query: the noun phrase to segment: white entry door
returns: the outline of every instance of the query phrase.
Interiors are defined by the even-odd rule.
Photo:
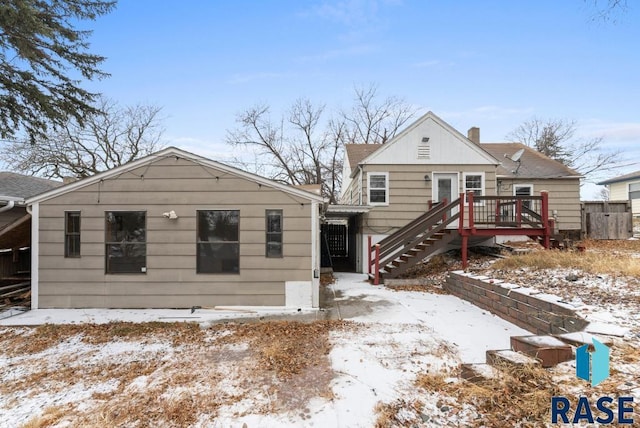
[[[447,203],[448,204],[459,197],[459,179],[457,173],[434,173],[433,186],[433,197],[434,201],[441,202],[446,199]],[[460,209],[456,208],[449,213],[454,216]],[[457,223],[455,221],[453,224],[447,227],[457,227]]]
[[[459,197],[459,182],[457,173],[434,173],[433,197],[434,201],[440,202],[446,199],[448,203]]]

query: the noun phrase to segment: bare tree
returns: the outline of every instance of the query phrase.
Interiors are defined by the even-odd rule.
[[[81,125],[76,119],[71,119],[62,126],[49,130],[46,134],[36,137],[35,142],[30,138],[15,140],[2,147],[0,154],[12,169],[50,178],[60,178],[69,176],[83,178],[116,167],[156,151],[159,147],[159,141],[163,131],[159,115],[162,108],[149,105],[139,105],[122,107],[112,100],[101,98],[95,108],[99,112],[86,116]]]
[[[390,97],[381,102],[377,102],[375,85],[365,90],[356,88],[355,106],[350,110],[339,112],[331,116],[326,113],[326,106],[313,104],[309,99],[300,99],[294,102],[285,114],[275,120],[271,118],[269,106],[263,104],[252,107],[237,115],[238,128],[227,132],[226,142],[234,147],[247,149],[257,162],[254,166],[246,160],[247,155],[233,160],[244,168],[258,173],[262,173],[280,182],[294,185],[317,184],[322,185],[322,194],[332,202],[337,202],[342,176],[343,147],[345,143],[382,143],[394,136],[399,129],[414,114],[414,110],[398,98]]]
[[[341,142],[344,124],[331,122],[326,129],[322,130],[320,124],[325,108],[324,104],[317,106],[307,99],[298,99],[291,107],[285,116],[278,122],[271,120],[269,107],[265,105],[258,105],[239,114],[236,121],[241,125],[237,130],[228,131],[227,141],[231,146],[249,148],[263,168],[267,165],[268,175],[274,180],[293,185],[321,184],[323,194],[333,201],[340,185],[341,176],[334,171],[341,171],[342,146]],[[245,168],[258,172],[245,161],[239,160]]]
[[[604,148],[603,138],[599,137],[588,139],[580,139],[574,138],[577,130],[577,124],[574,120],[560,119],[546,119],[534,118],[523,123],[507,135],[508,139],[518,141],[535,149],[545,155],[560,162],[581,173],[590,182],[598,181],[602,176],[624,166],[620,161],[621,150],[608,150]]]
[[[378,86],[371,84],[367,87],[354,88],[355,94],[354,105],[350,111],[343,111],[340,115],[346,126],[344,143],[361,144],[380,144],[384,143],[394,136],[402,128],[405,123],[415,115],[416,109],[406,103],[403,99],[393,96],[388,97],[379,102],[377,96]]]
[[[628,0],[585,0],[586,3],[591,3],[595,11],[592,16],[592,20],[611,21],[616,21],[619,13],[625,13],[628,8]]]
[[[610,192],[609,188],[605,186],[601,186],[597,195],[597,199],[599,200],[608,201],[610,200]]]

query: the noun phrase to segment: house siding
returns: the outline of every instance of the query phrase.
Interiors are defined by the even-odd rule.
[[[610,192],[609,197],[610,200],[628,200],[629,198],[628,192],[629,184],[628,182],[619,182],[617,183],[613,183],[609,185]]]
[[[495,195],[495,167],[491,165],[436,165],[397,164],[393,165],[366,165],[361,180],[363,192],[363,201],[368,201],[367,172],[389,172],[389,185],[388,206],[377,206],[364,216],[362,224],[362,233],[369,234],[389,235],[405,225],[428,210],[429,201],[433,199],[433,182],[425,182],[424,175],[440,172],[459,173],[459,193],[464,190],[463,173],[484,173],[485,182],[484,187],[485,195]]]
[[[39,203],[39,308],[101,307],[140,308],[144,307],[169,308],[227,305],[285,305],[285,281],[312,281],[312,203],[308,200],[244,178],[181,158],[168,157]],[[240,268],[238,274],[196,274],[196,210],[240,210]],[[105,274],[105,211],[146,211],[146,274]],[[283,258],[265,258],[265,209],[283,209]],[[79,211],[81,215],[81,258],[64,258],[64,211]],[[179,218],[175,220],[166,219],[162,213],[175,210]]]
[[[613,183],[609,184],[609,192],[610,190],[609,199],[612,200],[630,200],[631,202],[632,215],[636,216],[640,216],[640,199],[630,199],[629,190],[629,185],[633,183],[639,183],[640,181],[637,179],[633,179],[633,180],[621,182]]]
[[[533,184],[533,194],[539,197],[541,190],[547,190],[549,197],[549,214],[551,218],[555,210],[557,213],[557,220],[556,227],[560,230],[581,230],[580,195],[579,178],[563,179],[528,179],[524,178],[520,180],[506,179],[499,179],[498,196],[509,196],[513,195],[513,188],[514,184]]]

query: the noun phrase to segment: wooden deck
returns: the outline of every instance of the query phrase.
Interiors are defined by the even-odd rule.
[[[548,249],[553,228],[553,220],[549,218],[548,195],[545,191],[539,196],[476,196],[472,193],[460,194],[459,198],[452,202],[444,201],[435,205],[431,209],[396,232],[373,246],[369,240],[369,249],[368,272],[375,285],[379,283],[382,277],[396,277],[430,255],[443,248],[457,238],[461,238],[460,246],[462,255],[463,269],[468,265],[468,244],[471,237],[519,236],[539,237],[543,246]]]

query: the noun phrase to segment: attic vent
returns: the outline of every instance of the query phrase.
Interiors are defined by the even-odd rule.
[[[430,145],[427,141],[427,143],[422,143],[418,145],[418,156],[417,154],[418,159],[430,159]]]

